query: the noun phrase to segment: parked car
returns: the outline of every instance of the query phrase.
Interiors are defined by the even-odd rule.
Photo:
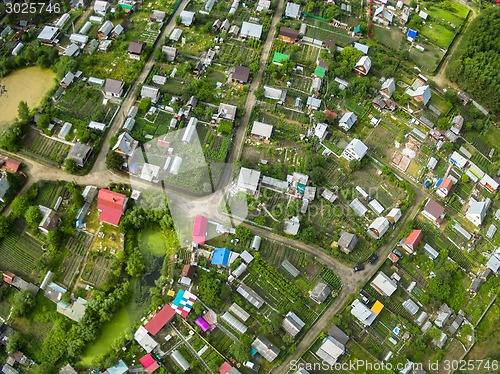
[[[375,253],[370,257],[369,262],[371,264],[377,263],[376,262],[378,259],[378,255]]]
[[[398,250],[396,249],[395,248],[392,252],[397,255],[401,260],[403,257],[402,253]]]
[[[363,264],[358,264],[353,268],[353,272],[356,272],[364,270],[364,268],[365,268]]]

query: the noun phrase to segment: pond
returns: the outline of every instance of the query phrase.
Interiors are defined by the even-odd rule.
[[[166,243],[165,238],[159,227],[151,227],[139,233],[139,247],[145,259],[147,272],[142,278],[132,280],[133,297],[130,302],[118,310],[114,316],[109,322],[105,324],[100,335],[95,342],[88,346],[83,356],[82,362],[86,365],[90,366],[95,357],[105,354],[115,340],[145,314],[150,304],[150,300],[149,289],[155,285],[154,282],[159,278],[161,268],[166,251]]]
[[[0,79],[0,86],[3,86],[0,92],[0,127],[10,123],[17,117],[18,111],[18,104],[22,101],[26,101],[30,109],[37,106],[46,94],[55,84],[54,79],[56,75],[51,69],[43,69],[39,67],[30,67],[24,69],[18,70]]]

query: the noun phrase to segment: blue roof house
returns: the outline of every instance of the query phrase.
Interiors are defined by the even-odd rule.
[[[407,40],[412,42],[416,40],[418,33],[416,30],[408,29],[407,36]]]
[[[211,265],[212,264],[213,265],[225,266],[225,267],[229,266],[229,262],[231,251],[227,248],[215,248],[213,252]]]

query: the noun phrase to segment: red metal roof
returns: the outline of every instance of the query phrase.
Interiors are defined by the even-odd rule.
[[[225,362],[220,366],[219,370],[219,374],[227,374],[232,368],[231,364],[227,363],[229,362]]]
[[[449,192],[451,189],[453,185],[453,181],[449,178],[444,178],[446,179],[443,179],[439,187],[441,189],[445,189]]]
[[[18,172],[21,162],[7,157],[3,158],[0,158],[0,162],[2,163],[1,168],[2,170],[6,170],[6,171],[15,173]]]
[[[123,209],[124,203],[127,198],[125,195],[118,193],[105,189],[100,189],[98,195],[98,203],[97,208],[100,212],[99,219],[100,221],[109,223],[113,225],[117,226],[123,213]]]
[[[157,369],[159,368],[159,365],[154,359],[151,355],[152,354],[147,354],[140,359],[140,362],[148,373],[152,373]]]
[[[410,234],[406,239],[404,243],[406,245],[410,245],[415,249],[418,245],[419,244],[421,239],[422,239],[422,230],[413,230]]]
[[[147,331],[154,336],[171,320],[176,313],[168,304],[165,304],[163,308],[145,325]]]
[[[191,279],[193,278],[194,274],[195,271],[194,266],[188,264],[184,266],[182,271],[181,276],[187,277]]]
[[[207,233],[208,221],[206,217],[202,216],[197,216],[194,221],[193,234],[192,232],[193,237],[193,241],[198,244],[205,244],[206,234]]]

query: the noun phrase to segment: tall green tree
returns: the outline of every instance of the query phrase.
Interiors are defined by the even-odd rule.
[[[30,110],[26,101],[21,101],[18,106],[18,117],[21,123],[28,123],[30,119]]]

